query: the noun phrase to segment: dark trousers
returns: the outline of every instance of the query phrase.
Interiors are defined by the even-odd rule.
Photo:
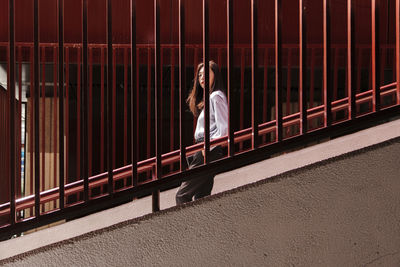
[[[176,203],[177,205],[192,201],[193,196],[195,200],[209,195],[210,196],[214,181],[215,173],[210,173],[203,176],[183,182],[180,187],[176,195]],[[188,164],[188,168],[191,169],[204,163],[204,158],[201,151],[199,151],[192,156],[187,158]],[[213,161],[222,158],[223,154],[222,147],[218,146],[210,150],[210,161]]]

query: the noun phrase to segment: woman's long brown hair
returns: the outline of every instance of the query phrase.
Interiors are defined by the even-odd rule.
[[[190,110],[195,117],[198,117],[199,111],[203,109],[204,105],[203,94],[203,89],[200,85],[198,78],[199,73],[202,67],[203,67],[203,63],[200,63],[197,68],[196,74],[195,74],[193,87],[186,101],[188,103]],[[214,61],[210,61],[209,64],[210,68],[214,73],[214,81],[213,85],[210,85],[210,95],[214,91],[220,90],[224,91],[223,83],[220,71],[218,65]]]

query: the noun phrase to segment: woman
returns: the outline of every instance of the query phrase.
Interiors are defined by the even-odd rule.
[[[210,103],[209,107],[210,115],[210,140],[227,135],[228,129],[228,107],[221,76],[218,66],[215,62],[210,61],[209,66]],[[197,68],[193,87],[187,99],[187,102],[192,113],[195,118],[197,117],[197,124],[194,136],[197,143],[204,141],[204,105],[203,92],[205,84],[204,69],[204,64],[200,63]],[[180,204],[192,201],[193,197],[197,199],[210,195],[213,185],[215,174],[207,174],[205,176],[183,182],[180,187],[176,195],[176,203]],[[188,158],[189,169],[204,164],[203,151],[199,151],[192,156]],[[223,152],[220,146],[210,148],[210,161],[218,159],[223,156]]]

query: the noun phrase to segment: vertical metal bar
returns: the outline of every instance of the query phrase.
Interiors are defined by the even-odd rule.
[[[241,51],[241,66],[240,68],[241,74],[240,101],[240,129],[242,130],[244,127],[244,92],[245,68],[245,48],[242,48]],[[239,147],[239,151],[242,151],[243,147],[243,142],[240,142]]]
[[[113,78],[112,81],[113,81],[112,86],[112,169],[116,168],[116,58],[117,50],[115,47],[112,51],[113,66],[112,73]]]
[[[162,146],[162,122],[161,105],[162,105],[160,79],[161,72],[160,59],[160,0],[154,0],[154,10],[155,44],[155,136],[156,142],[155,146],[156,162],[156,179],[162,179],[162,164],[161,160]],[[160,210],[159,195],[160,192],[158,190],[153,192],[153,212]]]
[[[65,54],[65,92],[66,103],[65,108],[65,125],[66,141],[65,148],[66,146],[65,157],[66,157],[65,162],[65,178],[68,183],[68,179],[69,169],[68,171],[69,163],[69,113],[69,47],[66,47]]]
[[[252,127],[252,149],[258,148],[259,144],[258,127],[259,121],[258,110],[259,104],[257,92],[256,84],[258,77],[257,73],[258,65],[258,48],[257,27],[258,23],[257,12],[257,0],[251,0],[251,47],[252,69]]]
[[[151,134],[151,85],[151,48],[148,48],[147,51],[147,100],[147,149],[147,158],[150,158],[151,146],[151,138],[150,140]]]
[[[175,99],[175,49],[171,47],[171,88],[170,117],[170,151],[174,150],[174,124],[175,118],[174,114],[175,104],[174,97]]]
[[[93,122],[92,124],[93,118],[93,48],[91,47],[88,52],[89,52],[89,63],[88,61],[89,67],[89,78],[88,82],[89,90],[88,95],[89,93],[88,100],[88,121],[87,125],[88,129],[87,134],[88,132],[88,175],[91,176],[93,172],[92,171],[92,167],[93,153],[92,144]]]
[[[233,2],[235,0],[227,0],[227,35],[228,33],[227,40],[227,82],[228,104],[228,110],[229,114],[228,129],[229,129],[228,136],[229,143],[228,148],[228,154],[230,157],[234,156],[235,150],[234,146],[235,144],[234,138],[233,117],[233,93],[232,95],[233,89],[233,72],[232,74],[234,64],[233,49]]]
[[[39,53],[39,11],[38,0],[34,0],[34,62],[34,87],[35,91],[34,96],[34,113],[35,128],[34,132],[35,136],[35,194],[35,216],[38,217],[40,216],[40,147],[39,140],[40,134],[39,123],[40,119],[39,108],[39,99],[40,95],[39,86],[39,72],[40,68]]]
[[[373,111],[375,112],[380,110],[380,73],[379,68],[381,67],[380,62],[380,47],[379,30],[380,30],[379,26],[379,22],[380,0],[371,0],[371,41],[372,42],[371,46],[372,80],[373,97],[372,101],[373,107]]]
[[[179,105],[179,121],[180,143],[180,170],[182,171],[186,170],[187,166],[186,159],[185,124],[184,116],[185,112],[185,102],[186,80],[186,76],[185,78],[186,73],[185,54],[185,15],[185,0],[179,0],[179,100],[180,98]]]
[[[111,152],[113,150],[112,137],[113,133],[112,124],[112,107],[113,103],[112,99],[113,71],[113,65],[112,30],[112,0],[107,0],[107,75],[108,73],[107,82],[107,118],[106,127],[108,131],[107,136],[107,156],[108,178],[108,193],[112,194],[114,190],[113,187],[113,165],[112,167],[113,160],[113,156]]]
[[[37,135],[34,131],[34,101],[35,97],[34,90],[34,78],[35,80],[34,73],[34,49],[32,46],[30,49],[30,104],[30,114],[29,118],[30,122],[29,140],[30,160],[30,189],[29,193],[34,195],[34,187],[33,189],[34,183],[34,155],[35,157],[34,148],[34,135]],[[30,211],[30,215],[32,216],[33,210],[32,208]]]
[[[210,127],[209,100],[210,96],[209,91],[210,93],[209,74],[209,16],[209,0],[203,0],[203,59],[204,71],[205,83],[203,92],[204,108],[204,150],[204,162],[206,165],[210,161],[209,157],[210,141],[210,130],[209,125]]]
[[[128,85],[128,49],[124,47],[124,143],[123,147],[124,153],[124,166],[127,165],[128,147],[128,90],[127,89]]]
[[[82,161],[83,169],[84,191],[84,200],[86,203],[89,199],[89,195],[88,162],[89,155],[88,150],[88,31],[87,27],[88,21],[87,17],[88,7],[88,0],[83,0],[83,23],[82,27],[83,27],[82,31],[83,51],[83,77],[82,100],[82,112],[83,146],[83,156]]]
[[[193,58],[194,66],[194,71],[195,73],[199,64],[198,61],[199,63],[199,48],[195,47],[194,50],[194,60]],[[195,142],[195,140],[194,135],[197,123],[197,121],[193,116],[193,142]]]
[[[105,170],[104,164],[105,148],[104,149],[105,143],[105,116],[106,116],[104,108],[105,107],[104,102],[105,97],[104,86],[104,49],[102,48],[101,47],[100,64],[101,79],[100,106],[101,113],[100,118],[100,170],[103,171]]]
[[[299,61],[299,100],[300,122],[300,134],[304,134],[307,133],[307,88],[307,43],[306,24],[307,20],[306,7],[307,3],[306,0],[299,0]]]
[[[136,80],[137,82],[136,73],[137,69],[136,58],[137,60],[136,51],[136,0],[131,0],[131,60],[131,120],[131,142],[132,164],[132,182],[133,186],[137,186],[138,181],[137,172],[138,149],[137,136],[137,129],[138,131],[137,122],[137,110],[138,102],[136,93],[138,90]]]
[[[396,52],[396,80],[397,88],[396,92],[397,96],[397,104],[400,104],[400,0],[396,0],[396,47],[395,46]]]
[[[282,107],[282,30],[281,32],[282,26],[282,9],[281,4],[282,6],[281,0],[275,0],[275,76],[275,106],[276,112],[275,110],[276,126],[276,141],[278,142],[282,140],[283,134],[283,130]]]
[[[324,72],[324,114],[324,126],[327,127],[331,125],[332,121],[332,116],[331,107],[332,97],[331,66],[331,33],[330,10],[330,0],[324,0],[323,4],[324,12],[323,18],[324,46],[324,54],[323,58],[324,66],[323,70]]]
[[[14,0],[9,0],[9,87],[9,101],[10,113],[9,117],[10,135],[9,151],[10,155],[10,199],[10,221],[13,226],[16,220],[16,202],[15,204],[16,193],[15,189],[16,185],[16,170],[15,166],[16,152],[15,127],[15,62],[15,17]]]
[[[45,115],[46,115],[45,88],[45,64],[46,62],[45,47],[42,47],[41,56],[42,63],[41,82],[41,95],[42,99],[41,103],[42,105],[41,116],[42,128],[41,135],[41,139],[42,163],[41,190],[44,191],[45,189],[45,174],[46,170],[45,157],[45,151],[46,137],[45,139],[46,127],[45,129],[46,124]],[[44,205],[42,205],[42,211],[44,211]]]
[[[63,10],[64,0],[58,0],[58,27],[58,38],[59,46],[58,65],[59,74],[58,72],[59,96],[59,208],[62,209],[64,208],[65,199],[64,178],[64,27],[64,18]]]
[[[400,0],[396,0],[395,9],[396,30],[396,35],[395,52],[396,62],[397,63],[393,64],[395,68],[392,70],[396,69],[396,73],[395,75],[397,88],[395,98],[396,96],[396,103],[400,105]]]
[[[58,186],[57,185],[57,140],[57,88],[57,47],[53,47],[53,117],[53,141],[54,139],[53,149],[54,153],[53,154],[53,160],[54,164],[53,173],[53,179],[54,187]],[[54,201],[54,207],[56,207],[56,201]]]
[[[19,99],[18,104],[17,110],[18,108],[18,116],[17,123],[16,127],[17,131],[16,137],[18,141],[16,141],[17,149],[17,154],[18,162],[22,161],[21,160],[21,149],[22,151],[21,135],[22,107],[22,48],[20,45],[18,48],[18,95]],[[17,198],[21,197],[21,164],[17,164],[16,167],[16,196]],[[26,152],[24,152],[25,154],[26,156]],[[25,143],[24,146],[25,148]]]
[[[77,93],[76,91],[77,99],[77,129],[76,156],[76,173],[77,179],[81,179],[81,148],[81,100],[82,102],[81,95],[81,47],[78,47],[77,50]]]
[[[347,0],[347,59],[347,76],[348,88],[349,110],[349,119],[354,119],[356,116],[356,82],[354,72],[355,74],[355,28],[354,24],[355,20],[354,15],[354,0]]]

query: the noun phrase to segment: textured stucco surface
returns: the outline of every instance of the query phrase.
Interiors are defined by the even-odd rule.
[[[8,262],[5,266],[176,266],[225,266],[229,265],[242,266],[400,266],[400,161],[400,139],[313,165],[202,200],[180,208],[173,208],[154,215],[116,225],[106,229],[94,232],[27,254],[12,262]]]

